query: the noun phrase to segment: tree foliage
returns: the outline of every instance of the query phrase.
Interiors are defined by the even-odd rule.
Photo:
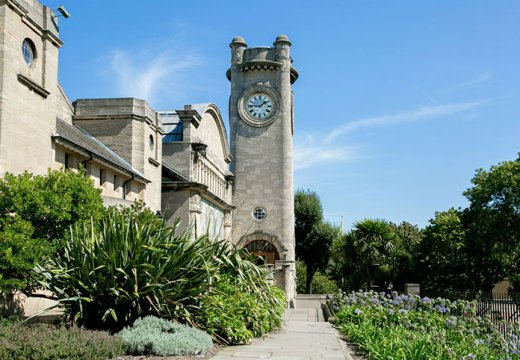
[[[323,220],[323,212],[321,202],[317,193],[309,190],[298,190],[295,195],[295,227],[296,249],[296,253],[299,254],[301,248],[305,246],[305,241],[306,237],[312,230],[314,226]]]
[[[362,282],[361,286],[368,288],[372,286],[374,280],[379,283],[387,283],[391,281],[391,275],[393,258],[393,254],[398,242],[398,238],[391,225],[387,221],[380,219],[365,219],[355,223],[352,231],[348,234],[347,239],[349,243],[350,254],[355,257],[355,270],[359,272],[358,277]]]
[[[461,220],[461,212],[453,208],[443,212],[437,212],[434,219],[430,220],[430,225],[425,228],[423,240],[417,249],[416,257],[418,262],[419,274],[421,281],[423,290],[429,294],[439,294],[444,292],[457,291],[466,287],[468,279],[464,254],[465,250],[465,230]]]
[[[314,191],[306,190],[298,190],[294,198],[295,229],[296,245],[296,257],[305,263],[307,271],[305,288],[307,293],[312,293],[312,279],[315,272],[325,267],[329,260],[330,254],[330,250],[333,241],[339,234],[339,229],[333,225],[323,221],[323,212],[320,199]]]
[[[463,221],[467,231],[466,248],[469,265],[473,271],[470,280],[470,285],[473,289],[490,290],[495,283],[507,277],[513,280],[518,279],[520,271],[520,153],[516,160],[503,162],[493,166],[488,170],[478,169],[472,180],[473,186],[464,192],[471,205],[463,212]]]
[[[422,233],[417,227],[406,222],[396,225],[382,219],[365,219],[355,223],[353,229],[333,243],[331,259],[329,263],[329,269],[340,286],[346,290],[355,290],[372,287],[383,288],[391,286],[402,290],[405,282],[414,279],[415,264],[413,254],[422,237]]]
[[[308,190],[298,190],[295,196],[295,226],[296,248],[296,254],[298,258],[304,261],[307,270],[306,277],[306,293],[312,293],[312,280],[315,272],[325,267],[329,261],[330,253],[330,249],[335,238],[339,237],[339,229],[335,226],[327,222],[323,222],[323,212],[320,200],[318,196],[315,192]]]
[[[431,294],[439,294],[456,291],[490,291],[497,282],[507,277],[514,282],[519,278],[520,230],[520,157],[515,160],[503,162],[493,166],[488,170],[478,169],[472,180],[473,186],[463,193],[471,204],[465,209],[458,210],[452,209],[437,214],[425,231],[425,237],[417,253],[425,290]]]
[[[61,241],[68,233],[70,226],[93,217],[99,217],[103,211],[103,205],[99,190],[95,188],[90,178],[85,175],[84,171],[76,172],[68,170],[64,171],[49,170],[46,175],[33,175],[27,172],[20,175],[15,175],[7,173],[0,180],[0,293],[9,294],[16,290],[30,291],[35,284],[31,271],[38,262],[60,250],[61,246]]]

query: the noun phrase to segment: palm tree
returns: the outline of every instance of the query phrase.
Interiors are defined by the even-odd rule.
[[[376,268],[384,266],[391,266],[392,260],[392,254],[395,248],[398,239],[389,222],[382,219],[365,219],[355,223],[354,228],[351,233],[352,244],[354,249],[357,254],[358,268],[366,273],[366,288],[372,287],[373,272]]]

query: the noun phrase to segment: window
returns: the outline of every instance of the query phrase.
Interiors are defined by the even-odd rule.
[[[22,53],[25,61],[27,65],[32,66],[34,63],[35,58],[36,60],[36,52],[34,44],[30,39],[27,38],[23,41],[22,46]]]
[[[100,186],[105,186],[106,180],[106,171],[104,169],[100,168],[99,173],[99,180]]]
[[[132,181],[128,180],[123,183],[123,193],[122,195],[123,199],[127,199],[130,195],[132,190]]]
[[[118,191],[119,189],[119,179],[117,175],[114,175],[113,180],[113,187],[114,191]]]
[[[266,217],[266,213],[265,209],[261,208],[262,207],[258,207],[254,209],[253,214],[253,218],[258,221],[264,220]]]
[[[65,153],[65,157],[64,162],[65,169],[69,169],[73,168],[73,156],[68,153]]]
[[[149,146],[151,151],[155,150],[154,149],[154,139],[153,135],[150,135],[149,138]]]

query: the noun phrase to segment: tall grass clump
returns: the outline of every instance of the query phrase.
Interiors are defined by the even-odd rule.
[[[43,277],[42,285],[56,295],[64,307],[67,319],[84,327],[117,330],[132,323],[139,317],[147,315],[176,318],[190,318],[191,310],[198,305],[198,297],[208,289],[208,280],[217,270],[211,260],[213,256],[213,245],[205,236],[191,241],[188,231],[176,235],[176,226],[170,228],[161,223],[144,223],[135,221],[131,215],[112,209],[99,223],[91,223],[90,227],[75,227],[60,256],[37,268],[37,270]]]
[[[395,359],[433,360],[470,359],[503,360],[520,359],[519,325],[511,325],[506,332],[500,333],[493,323],[488,319],[477,316],[475,302],[451,301],[441,298],[433,299],[417,296],[368,292],[342,294],[338,297],[339,309],[336,315],[338,328],[371,359],[378,360]]]

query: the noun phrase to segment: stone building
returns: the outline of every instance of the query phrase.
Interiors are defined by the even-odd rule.
[[[294,120],[292,85],[299,75],[291,64],[289,39],[281,34],[271,47],[248,48],[244,40],[237,36],[231,43],[231,66],[227,73],[231,86],[229,122],[229,142],[221,111],[212,103],[187,105],[182,109],[167,111],[154,111],[146,101],[133,98],[81,99],[71,102],[58,82],[58,56],[61,45],[56,13],[36,0],[0,0],[0,177],[6,172],[19,173],[27,171],[41,175],[50,169],[83,167],[101,191],[105,204],[129,204],[140,199],[172,223],[177,219],[196,236],[207,233],[214,239],[228,239],[238,246],[247,248],[264,261],[271,270],[274,281],[285,290],[291,304],[295,295],[292,141]]]
[[[163,140],[163,158],[162,205],[163,213],[171,224],[178,218],[183,225],[191,224],[194,236],[207,233],[213,238],[220,239],[229,239],[231,228],[231,214],[234,209],[232,202],[232,189],[234,177],[229,168],[231,158],[225,126],[219,110],[214,104],[186,105],[183,110],[169,111],[161,111],[160,115],[165,133]]]
[[[71,103],[58,82],[58,50],[63,44],[59,38],[57,16],[50,8],[41,5],[38,0],[0,0],[0,176],[6,172],[20,173],[26,171],[42,175],[49,169],[84,167],[101,191],[106,204],[129,204],[138,199],[146,201],[150,208],[160,211],[161,147],[160,137],[162,133],[157,115],[144,101],[132,99],[116,99],[99,101],[96,109],[89,105],[97,102],[88,100]],[[148,143],[153,135],[155,150],[150,150]],[[131,139],[131,147],[121,147],[114,144],[123,144]],[[100,128],[110,131],[101,137]]]

